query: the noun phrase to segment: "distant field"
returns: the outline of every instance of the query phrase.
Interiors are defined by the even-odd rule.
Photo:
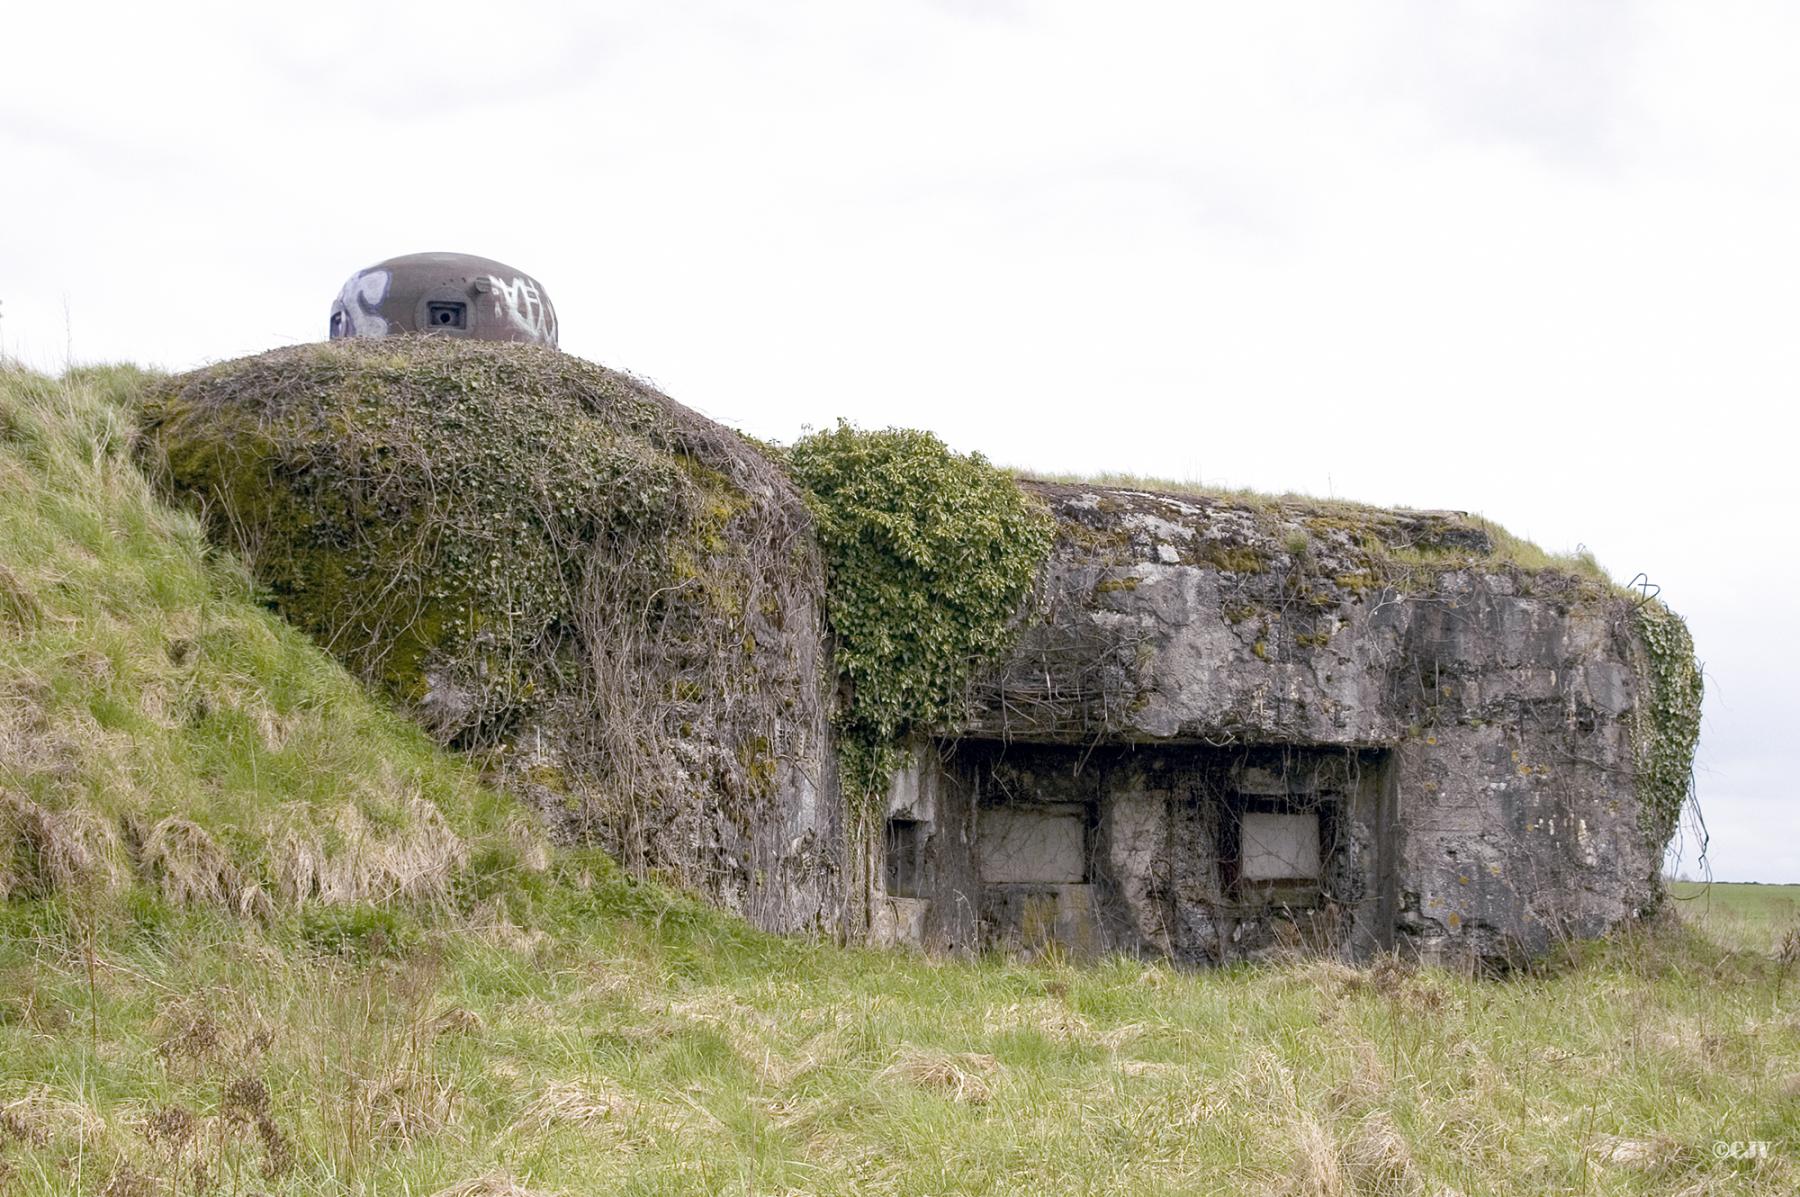
[[[1702,930],[1719,942],[1753,951],[1774,951],[1778,941],[1788,930],[1800,927],[1800,885],[1676,882],[1670,885],[1671,907],[1686,921]]]

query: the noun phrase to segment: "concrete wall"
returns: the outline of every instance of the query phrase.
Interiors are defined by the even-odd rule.
[[[1076,951],[1158,953],[1195,963],[1248,957],[1303,940],[1362,955],[1387,944],[1433,958],[1512,959],[1542,951],[1559,935],[1595,936],[1655,903],[1661,850],[1640,822],[1631,737],[1643,652],[1631,635],[1627,601],[1581,578],[1475,563],[1487,533],[1451,513],[1361,512],[1296,504],[1275,507],[1094,488],[1041,487],[1063,530],[1016,651],[977,688],[975,714],[960,744],[926,750],[896,789],[895,810],[929,796],[933,884],[909,941],[940,948],[1034,947],[1051,938]],[[1304,810],[1318,822],[1318,879],[1280,877],[1270,855],[1303,857]],[[1371,537],[1415,564],[1398,568],[1373,560]],[[1078,875],[1069,862],[1076,811],[1086,863]],[[984,864],[990,833],[1012,861]],[[1417,564],[1420,547],[1444,549],[1441,565]],[[1244,850],[1246,828],[1277,843]]]
[[[1304,943],[1352,954],[1391,940],[1394,893],[1381,890],[1379,798],[1388,766],[1379,752],[1274,748],[1218,749],[1202,745],[1080,747],[964,741],[920,754],[889,802],[895,818],[928,820],[931,893],[924,899],[882,896],[881,940],[927,946],[1040,951],[1052,943],[1081,957],[1122,951],[1200,963],[1249,958],[1283,945]],[[1245,826],[1273,830],[1262,850],[1244,848]],[[1263,876],[1244,864],[1269,859],[1271,847],[1287,866]]]

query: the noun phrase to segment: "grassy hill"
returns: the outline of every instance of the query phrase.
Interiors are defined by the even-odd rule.
[[[656,885],[632,883],[599,854],[552,849],[507,800],[360,689],[330,659],[263,609],[242,567],[207,547],[195,521],[159,503],[130,456],[136,371],[90,369],[60,380],[0,371],[0,1194],[195,1194],[975,1193],[1608,1194],[1793,1193],[1800,1185],[1800,976],[1780,948],[1797,921],[1793,894],[1776,887],[1717,887],[1660,925],[1570,950],[1534,973],[1496,982],[1390,962],[1360,970],[1315,960],[1194,975],[1123,958],[1085,969],[1056,960],[949,962],[766,937]]]

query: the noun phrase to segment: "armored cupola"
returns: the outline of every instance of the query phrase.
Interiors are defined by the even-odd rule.
[[[421,334],[558,346],[558,326],[554,307],[540,282],[523,272],[491,259],[458,253],[428,252],[391,258],[351,275],[332,305],[328,332],[331,339]]]

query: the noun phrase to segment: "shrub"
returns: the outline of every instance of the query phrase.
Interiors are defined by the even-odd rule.
[[[1052,522],[1042,507],[1019,488],[1012,476],[977,455],[956,455],[929,432],[896,429],[865,431],[843,423],[802,439],[788,453],[794,475],[810,497],[827,566],[827,609],[846,698],[836,718],[844,740],[843,763],[846,792],[861,798],[884,789],[905,742],[917,731],[953,725],[960,719],[972,670],[1011,645],[1015,617],[1052,542]]]

